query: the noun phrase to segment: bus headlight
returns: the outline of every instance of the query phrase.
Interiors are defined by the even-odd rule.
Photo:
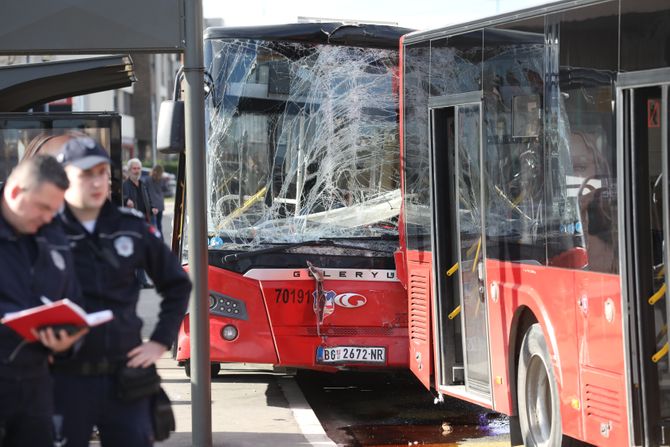
[[[212,295],[209,295],[209,307],[210,309],[214,309],[217,303],[217,302],[216,298]]]
[[[221,332],[223,338],[228,341],[232,341],[237,338],[238,334],[238,332],[237,328],[233,325],[228,324],[224,327]]]

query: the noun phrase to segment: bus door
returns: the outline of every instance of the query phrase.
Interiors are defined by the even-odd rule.
[[[628,332],[627,340],[628,384],[633,438],[630,444],[650,446],[668,445],[670,441],[670,362],[668,354],[668,323],[670,319],[667,288],[670,243],[665,239],[670,232],[668,197],[668,92],[670,84],[670,69],[619,74],[617,97],[617,105],[619,178],[623,180],[618,188],[624,199],[619,226],[622,230],[619,239],[624,256],[622,264],[622,288],[629,313],[625,328]]]
[[[482,120],[480,91],[446,98],[443,102],[435,101],[432,105],[432,125],[434,240],[436,291],[437,368],[440,386],[464,384],[466,393],[485,403],[490,403],[491,397],[490,364],[485,270],[484,266],[485,248],[484,239],[482,169]]]

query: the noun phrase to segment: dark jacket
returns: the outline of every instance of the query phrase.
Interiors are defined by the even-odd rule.
[[[63,231],[57,220],[43,227],[34,235],[17,235],[13,229],[0,214],[0,315],[29,308],[43,304],[41,296],[53,300],[67,298],[80,303],[80,292],[74,273],[72,256]],[[23,345],[17,350],[22,341],[21,337],[4,325],[0,325],[0,377],[25,377],[29,375],[35,376],[48,373],[47,362],[48,350],[38,342]],[[9,359],[13,352],[15,356],[10,363]]]
[[[135,209],[145,215],[146,222],[151,222],[152,214],[151,209],[156,207],[152,202],[147,186],[143,180],[139,180],[139,189],[134,185],[130,179],[126,179],[122,185],[122,204],[125,206],[129,198],[133,201]],[[138,195],[141,191],[143,201],[145,208],[144,210],[138,209]]]
[[[118,361],[125,358],[129,350],[141,344],[141,332],[142,322],[136,312],[140,289],[140,284],[135,275],[136,269],[143,269],[149,274],[162,298],[158,322],[150,338],[168,347],[173,343],[186,310],[191,286],[190,280],[178,260],[137,211],[125,208],[118,208],[109,201],[102,208],[93,233],[88,233],[67,207],[60,216],[74,257],[76,271],[82,290],[84,306],[88,313],[109,308],[114,314],[113,320],[100,326],[92,328],[73,360],[97,361],[104,359]]]
[[[163,179],[156,181],[150,175],[144,182],[148,191],[149,197],[152,207],[157,208],[159,212],[164,211],[165,207],[165,198],[164,200],[165,193],[168,189],[167,182]]]

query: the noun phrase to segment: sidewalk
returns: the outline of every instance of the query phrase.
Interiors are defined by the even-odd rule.
[[[325,434],[319,422],[292,377],[274,373],[269,365],[243,364],[224,364],[218,377],[212,380],[212,437],[214,446],[239,447],[291,447],[308,446],[331,447],[336,446]],[[177,429],[169,439],[155,445],[161,447],[191,447],[191,385],[183,370],[167,355],[158,364],[164,388],[172,401]]]

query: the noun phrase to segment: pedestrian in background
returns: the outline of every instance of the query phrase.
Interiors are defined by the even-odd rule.
[[[122,193],[124,206],[137,210],[144,215],[147,222],[151,223],[158,210],[152,203],[147,186],[141,179],[141,172],[142,166],[140,160],[135,157],[127,161],[128,173],[128,178],[122,183]]]
[[[163,177],[164,171],[162,165],[155,165],[152,170],[146,184],[152,206],[157,209],[157,213],[154,216],[154,224],[162,236],[163,235],[162,224],[163,213],[165,208],[165,202],[164,198],[168,188],[167,181]]]
[[[122,203],[128,208],[134,209],[143,215],[146,222],[153,224],[156,215],[158,211],[152,204],[147,185],[141,179],[141,172],[142,166],[140,160],[135,157],[127,161],[127,173],[128,177],[122,184]],[[153,288],[152,282],[148,279],[145,271],[140,269],[135,273],[143,288]]]
[[[145,216],[132,209],[117,207],[107,200],[109,184],[110,160],[104,148],[90,138],[75,138],[65,144],[60,156],[71,185],[65,194],[66,204],[60,217],[75,260],[75,270],[82,289],[84,307],[89,312],[105,309],[111,309],[115,319],[104,325],[92,328],[75,355],[68,359],[58,359],[54,364],[56,414],[63,420],[62,439],[67,441],[67,447],[88,447],[93,425],[98,428],[102,445],[106,447],[146,447],[154,444],[150,402],[154,379],[159,381],[154,364],[173,343],[186,310],[191,284],[179,261],[162,241],[154,228],[145,222]],[[141,335],[142,320],[136,315],[140,288],[135,276],[137,269],[146,270],[155,283],[157,292],[162,298],[157,323],[149,340],[143,342]]]
[[[74,267],[68,243],[60,225],[51,221],[62,205],[65,191],[69,183],[61,166],[53,157],[42,155],[21,161],[12,172],[0,193],[0,315],[41,305],[43,297],[53,300],[67,298],[79,302],[80,293],[74,273]],[[84,335],[85,330],[73,335],[61,330],[56,334],[51,327],[39,332],[39,342],[28,343],[6,326],[0,326],[0,446],[5,447],[53,447],[53,390],[48,368],[48,357],[51,352],[65,351]]]

